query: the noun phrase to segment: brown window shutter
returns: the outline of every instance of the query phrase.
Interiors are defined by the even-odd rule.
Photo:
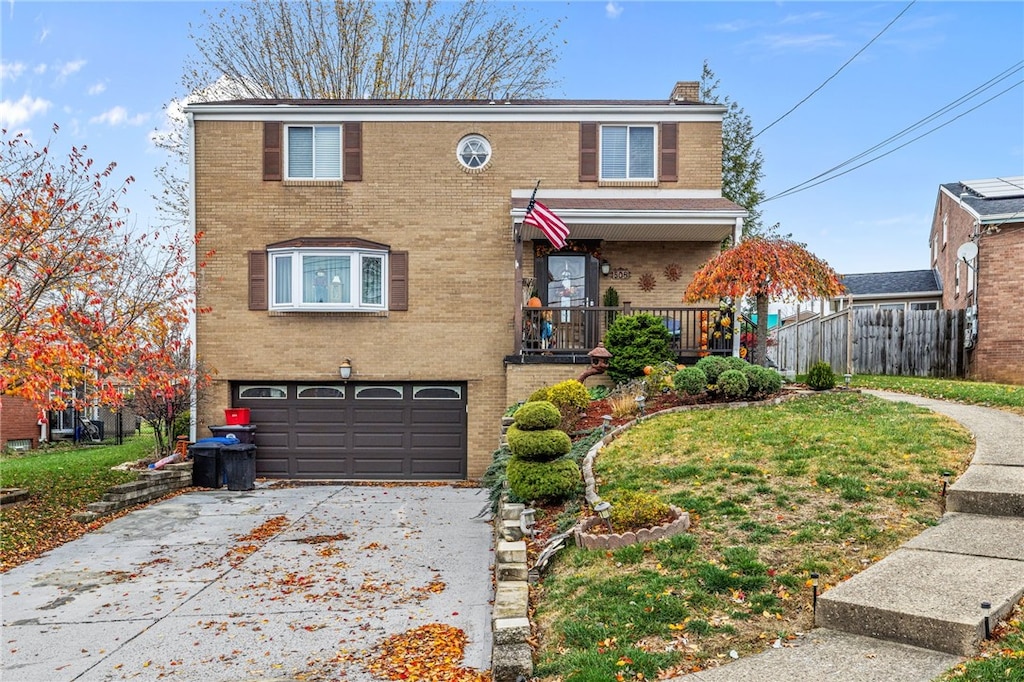
[[[264,181],[282,181],[282,127],[282,122],[264,122],[263,174]]]
[[[396,311],[408,311],[408,251],[391,251],[389,258],[389,310]]]
[[[579,182],[596,182],[598,178],[598,123],[580,123],[580,130]]]
[[[674,182],[678,180],[677,160],[678,154],[678,123],[662,123],[660,127],[660,136],[661,140],[659,180],[663,182]]]
[[[343,124],[343,181],[362,181],[362,175],[361,122]]]
[[[249,263],[248,267],[249,273],[249,310],[268,310],[268,262],[267,251],[260,251],[250,251],[248,255]]]

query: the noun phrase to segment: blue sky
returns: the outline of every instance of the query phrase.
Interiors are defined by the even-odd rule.
[[[829,171],[964,98],[962,103],[909,134],[842,168],[885,155],[837,178],[763,205],[765,224],[777,223],[840,272],[870,272],[928,268],[927,236],[940,183],[1024,174],[1024,2],[915,2],[888,28],[909,2],[621,2],[519,3],[526,17],[562,18],[558,36],[563,42],[557,74],[561,84],[548,95],[557,98],[618,99],[666,99],[677,80],[698,80],[706,58],[720,81],[719,92],[739,102],[760,132],[831,78],[816,94],[756,138],[765,159],[763,189],[771,197]],[[34,2],[5,0],[0,6],[0,127],[27,133],[38,144],[47,142],[52,124],[60,124],[59,145],[85,145],[98,164],[116,160],[119,174],[137,178],[126,200],[140,229],[156,220],[151,195],[160,191],[152,173],[165,159],[151,144],[151,134],[165,126],[163,106],[181,94],[180,74],[192,47],[188,29],[222,4],[202,2]],[[977,95],[971,92],[1009,70],[1011,75]]]

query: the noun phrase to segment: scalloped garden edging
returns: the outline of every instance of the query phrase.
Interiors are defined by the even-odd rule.
[[[689,513],[670,505],[674,520],[648,529],[646,528],[619,534],[615,533],[609,534],[590,533],[589,530],[604,523],[599,517],[591,517],[579,523],[575,528],[574,537],[577,546],[588,550],[595,549],[613,550],[638,543],[652,542],[668,538],[685,532],[690,527],[690,518]]]

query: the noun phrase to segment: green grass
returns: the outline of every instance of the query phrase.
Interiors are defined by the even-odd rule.
[[[822,591],[871,564],[936,521],[941,514],[941,473],[945,468],[958,474],[965,469],[973,449],[970,435],[952,420],[906,403],[895,403],[856,393],[832,393],[800,398],[779,405],[738,410],[701,410],[655,416],[632,428],[602,450],[594,465],[602,497],[614,490],[638,490],[652,493],[691,512],[691,533],[660,542],[608,552],[570,548],[561,552],[539,587],[536,616],[541,643],[536,672],[541,679],[569,682],[658,677],[659,672],[681,674],[726,659],[732,649],[745,656],[812,627],[809,573],[818,572]]]
[[[1020,386],[953,379],[943,379],[873,375],[854,375],[851,382],[852,387],[884,390],[915,394],[937,399],[994,407],[1024,414],[1024,386]]]
[[[14,487],[29,490],[30,498],[26,501],[4,509],[0,519],[0,571],[5,571],[82,534],[88,527],[70,518],[71,514],[84,508],[87,503],[99,500],[108,487],[137,478],[137,473],[111,470],[112,466],[150,456],[153,450],[152,436],[137,436],[126,440],[122,446],[94,446],[74,448],[62,445],[17,456],[5,455],[0,458],[0,487]]]
[[[1006,622],[997,626],[993,632],[993,639],[983,642],[981,654],[953,668],[938,678],[938,682],[1024,682],[1024,599],[1016,605],[1013,612]]]

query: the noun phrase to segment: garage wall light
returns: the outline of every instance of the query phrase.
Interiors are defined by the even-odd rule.
[[[345,358],[339,366],[339,373],[340,377],[344,380],[348,380],[351,376],[352,372],[352,367],[350,358]]]

